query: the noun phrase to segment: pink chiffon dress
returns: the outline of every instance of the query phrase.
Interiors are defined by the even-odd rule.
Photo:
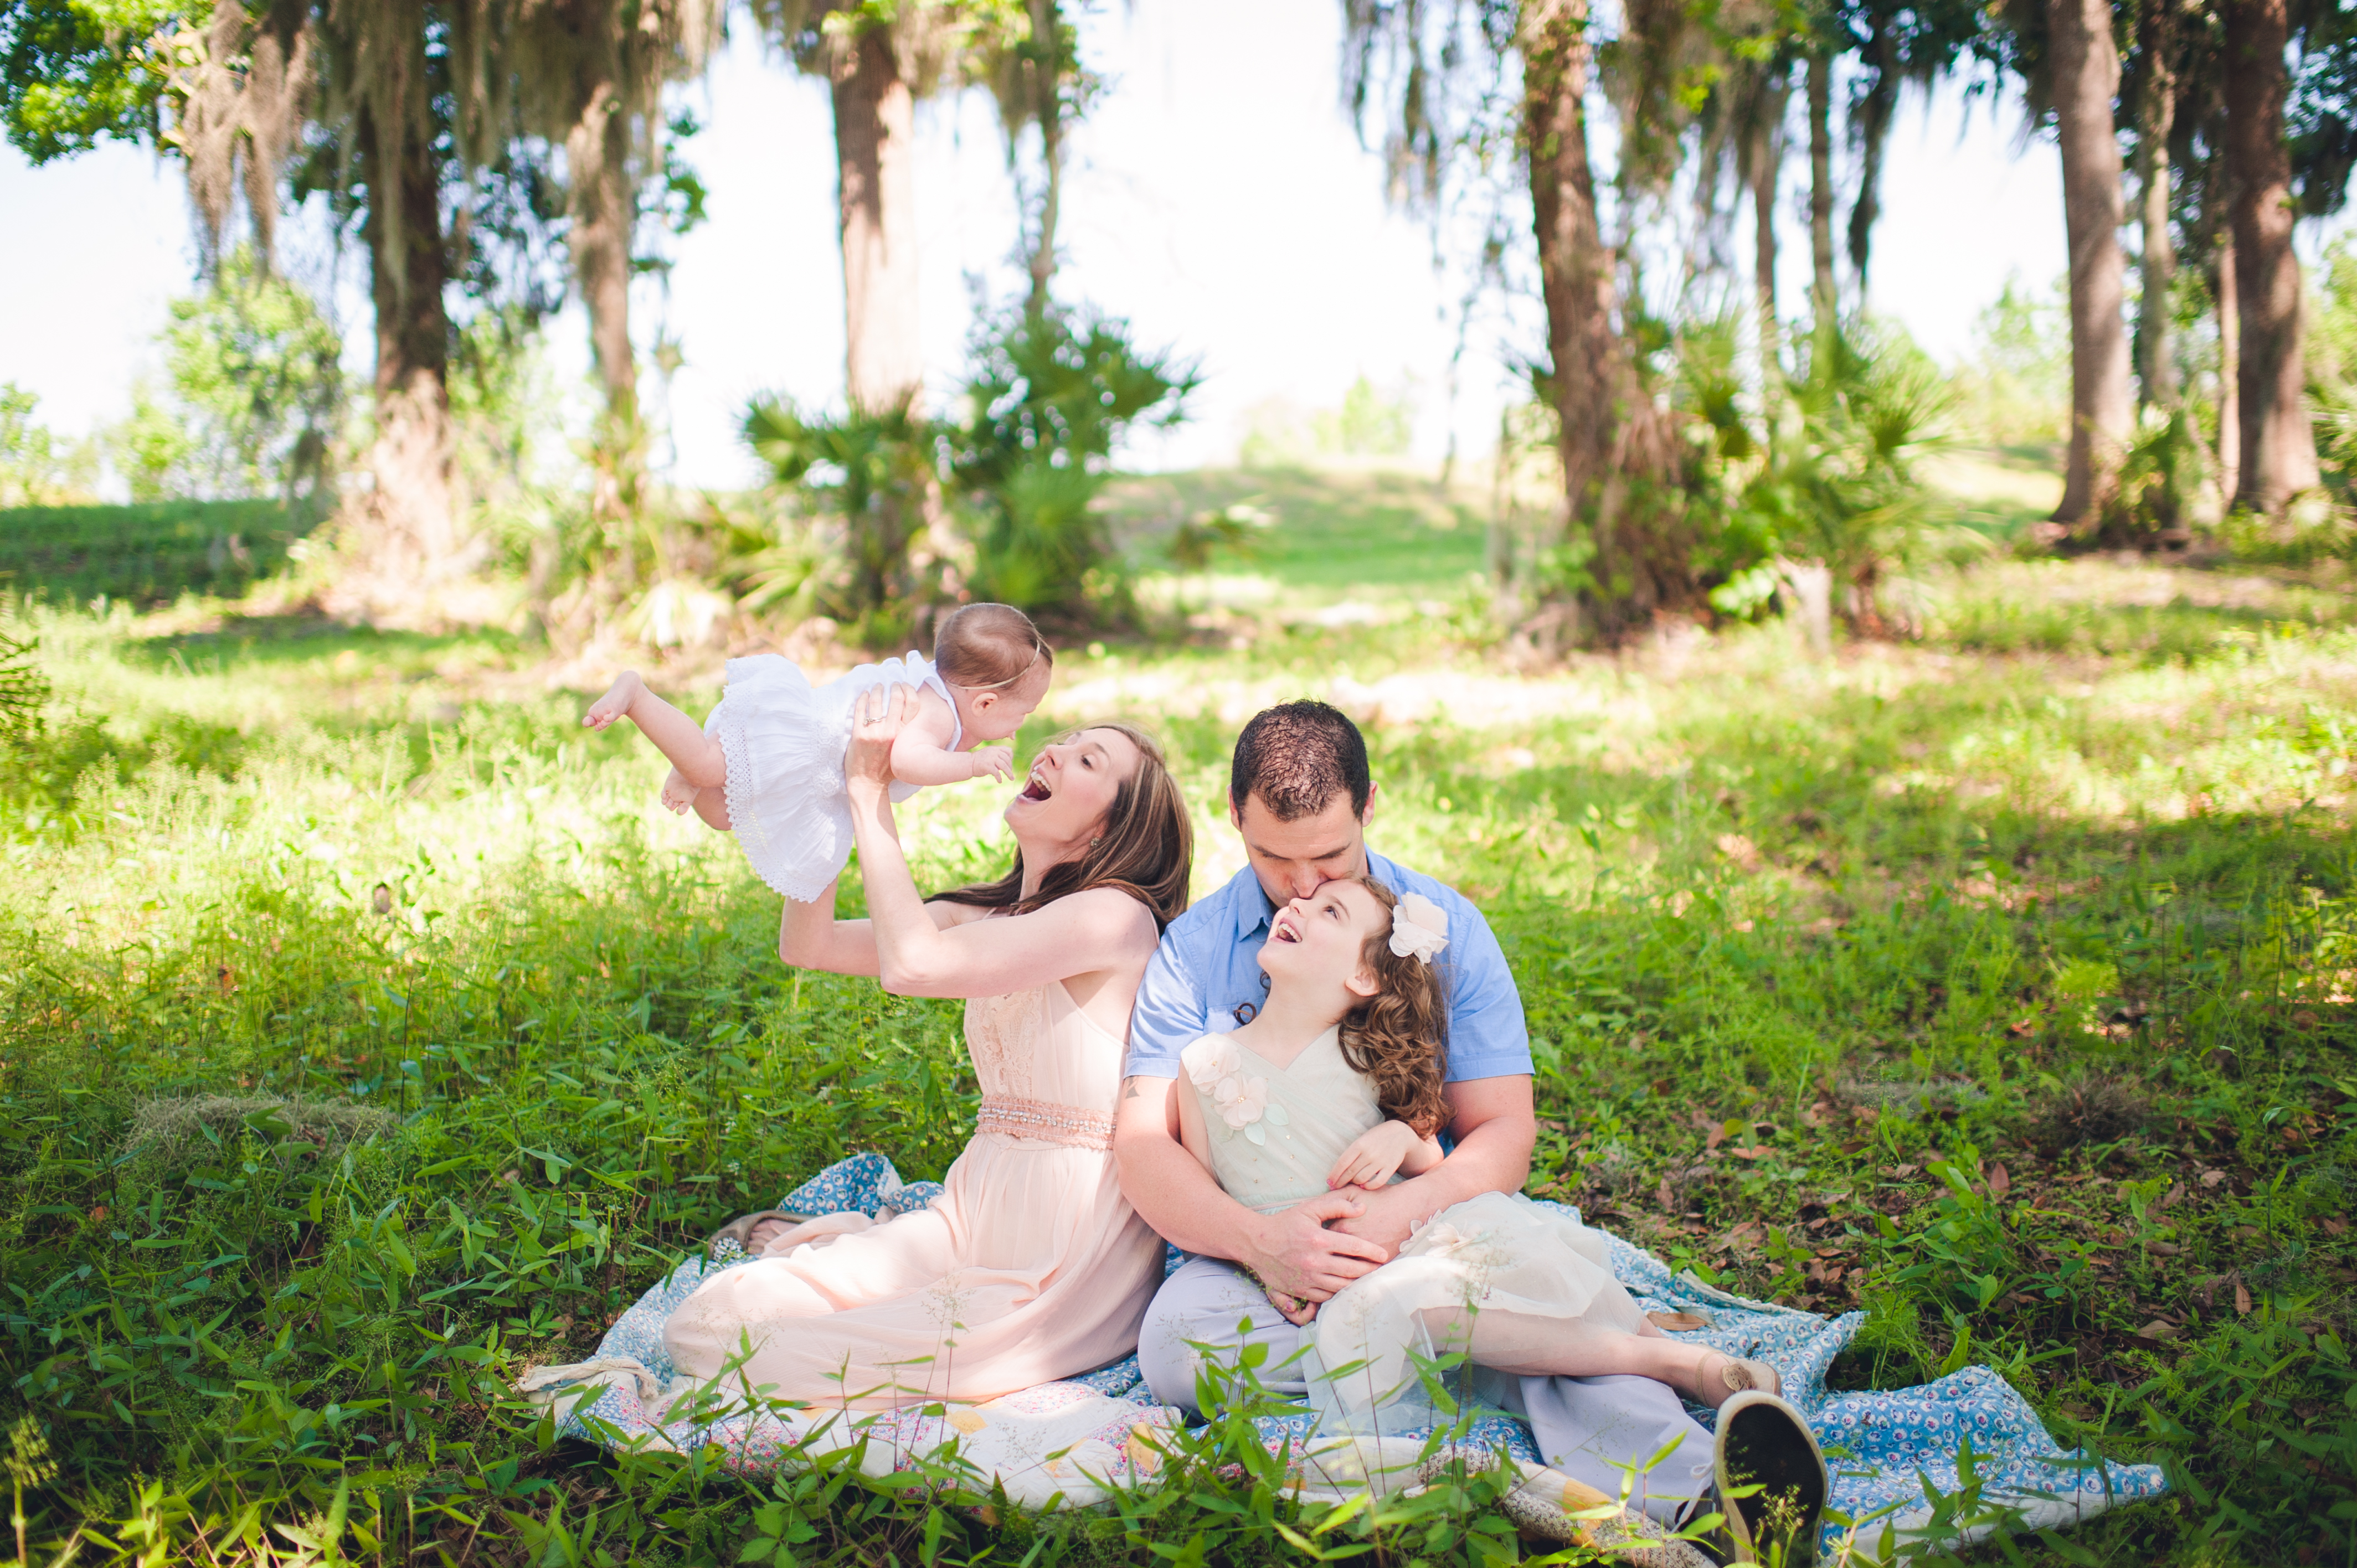
[[[1163,1244],[1121,1194],[1110,1145],[1125,1044],[1082,1012],[1061,983],[967,1003],[964,1031],[983,1093],[975,1134],[946,1175],[943,1193],[926,1208],[862,1229],[863,1217],[830,1217],[775,1240],[759,1261],[713,1275],[675,1311],[664,1327],[676,1396],[716,1379],[728,1361],[750,1352],[719,1389],[848,1410],[886,1410],[932,1400],[980,1402],[1088,1370],[1128,1354],[1162,1271]]]

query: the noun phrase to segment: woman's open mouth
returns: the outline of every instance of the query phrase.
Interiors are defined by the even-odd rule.
[[[1030,776],[1026,787],[1017,798],[1033,801],[1044,800],[1051,797],[1052,791],[1043,774],[1034,771]]]
[[[1271,928],[1271,940],[1291,943],[1299,941],[1300,938],[1297,929],[1291,922],[1290,912],[1279,916]]]

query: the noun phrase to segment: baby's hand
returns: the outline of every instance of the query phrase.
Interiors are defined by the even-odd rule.
[[[1338,1159],[1328,1178],[1329,1190],[1353,1185],[1372,1189],[1383,1187],[1409,1155],[1426,1143],[1408,1123],[1389,1119],[1356,1140]]]
[[[969,754],[974,771],[973,778],[994,777],[1002,781],[1010,781],[1012,777],[1013,748],[1010,744],[986,746]]]

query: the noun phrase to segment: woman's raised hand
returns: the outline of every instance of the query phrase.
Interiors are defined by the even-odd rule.
[[[892,781],[891,764],[893,745],[916,707],[916,694],[910,687],[896,684],[873,688],[860,695],[853,711],[853,731],[845,759],[845,786],[856,790],[864,785],[881,789]]]

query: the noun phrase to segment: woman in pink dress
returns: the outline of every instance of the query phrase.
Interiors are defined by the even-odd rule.
[[[673,1313],[663,1331],[682,1394],[689,1379],[775,1400],[878,1411],[934,1400],[979,1402],[1088,1369],[1127,1354],[1161,1273],[1163,1244],[1122,1197],[1110,1149],[1114,1104],[1134,995],[1165,925],[1186,907],[1192,840],[1182,797],[1152,741],[1124,725],[1085,727],[1044,748],[1004,815],[1018,846],[1013,868],[999,881],[922,898],[896,834],[889,795],[889,749],[909,703],[900,691],[870,699],[845,759],[868,919],[835,919],[833,886],[813,904],[785,904],[780,953],[789,964],[877,978],[895,994],[967,998],[965,1033],[983,1094],[976,1131],[931,1205],[871,1227],[845,1216],[750,1238],[758,1261],[711,1276]]]

